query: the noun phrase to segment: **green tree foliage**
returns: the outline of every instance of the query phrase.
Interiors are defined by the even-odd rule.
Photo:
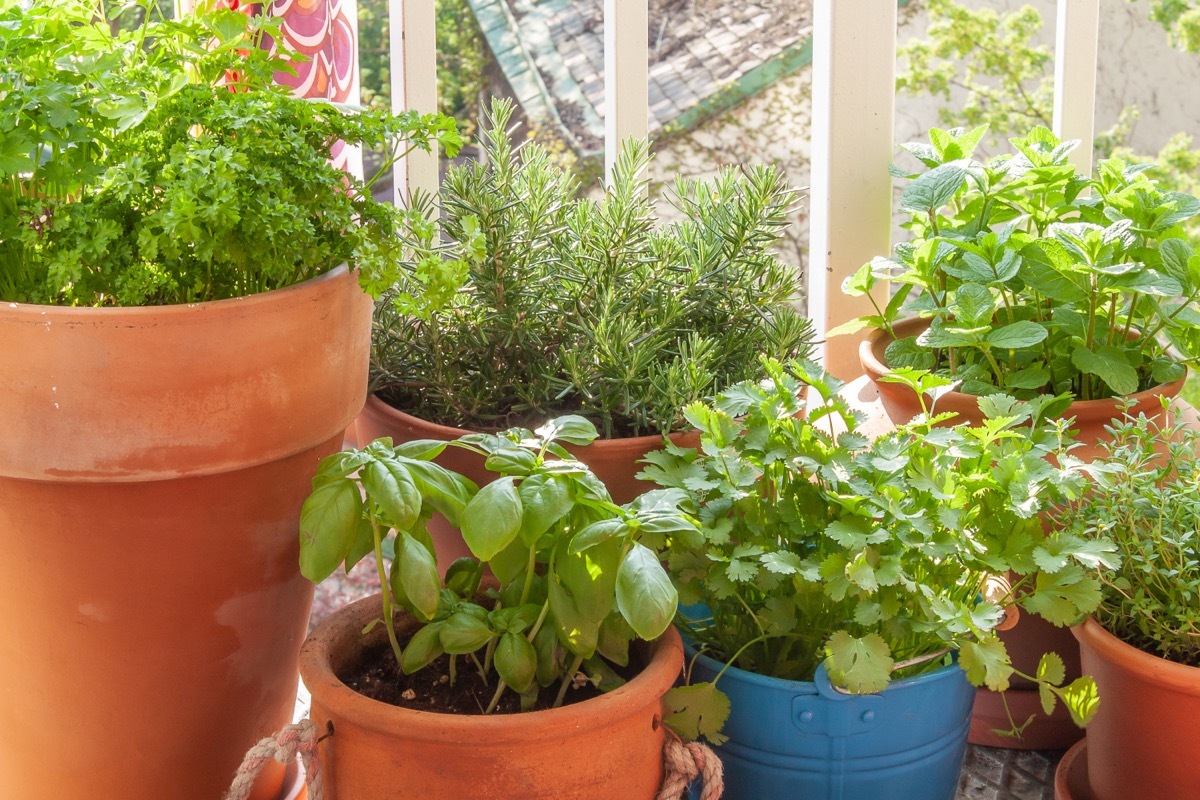
[[[989,126],[989,144],[1001,143],[1008,138],[1025,135],[1035,125],[1051,126],[1053,95],[1053,53],[1037,40],[1044,22],[1039,11],[1027,5],[1006,14],[988,8],[973,10],[954,0],[927,0],[923,5],[931,20],[925,38],[914,40],[898,49],[901,67],[897,77],[897,90],[910,95],[931,94],[946,101],[939,111],[939,121],[945,125]],[[1093,147],[1097,158],[1116,157],[1130,163],[1156,163],[1150,174],[1162,191],[1197,194],[1200,189],[1200,149],[1194,149],[1191,137],[1182,132],[1172,137],[1157,154],[1139,154],[1124,143],[1139,113],[1135,107],[1125,108],[1113,128],[1097,134]],[[1200,50],[1200,7],[1195,0],[1156,0],[1150,17],[1164,24],[1176,46],[1195,52]],[[1200,238],[1200,223],[1192,222],[1184,225],[1190,239]],[[954,91],[965,92],[965,99],[951,99]]]
[[[472,134],[479,109],[479,97],[486,87],[484,72],[488,60],[483,37],[467,0],[436,0],[439,111],[458,119],[465,134]],[[389,24],[387,0],[360,0],[358,11],[362,95],[364,104],[374,107],[390,104],[390,85]]]

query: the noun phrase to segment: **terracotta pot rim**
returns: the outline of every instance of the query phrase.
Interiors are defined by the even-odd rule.
[[[475,430],[445,425],[429,421],[400,410],[383,400],[376,393],[371,393],[366,400],[366,407],[373,413],[383,417],[396,425],[428,432],[423,438],[447,440],[456,439],[462,436],[480,432]],[[653,434],[635,437],[599,438],[587,447],[597,449],[618,449],[627,447],[632,448],[660,442],[664,439],[662,434]],[[667,437],[677,443],[688,438],[694,430],[671,432]],[[575,446],[565,445],[568,450],[576,450]]]
[[[884,375],[891,371],[883,359],[883,352],[893,339],[883,328],[874,328],[859,344],[859,358],[864,371],[876,382]],[[1113,419],[1112,411],[1120,398],[1104,398],[1089,400],[1074,400],[1063,416],[1082,420]],[[1186,375],[1168,384],[1161,384],[1128,396],[1134,402],[1130,409],[1135,413],[1147,404],[1153,404],[1160,397],[1173,398],[1179,395],[1186,380]],[[908,317],[896,322],[893,328],[898,334],[913,335],[929,326],[929,318]],[[955,391],[946,394],[958,398],[975,397]]]
[[[339,280],[350,271],[348,266],[344,263],[306,280],[283,287],[241,296],[216,300],[158,305],[130,306],[65,306],[23,303],[11,301],[0,303],[0,309],[14,316],[43,316],[49,314],[68,317],[77,317],[82,321],[94,321],[98,318],[109,318],[122,314],[138,317],[159,315],[168,317],[202,313],[234,305],[247,306],[276,302],[282,294],[305,291],[321,284]]]
[[[1146,652],[1125,642],[1111,633],[1092,617],[1088,617],[1081,625],[1072,627],[1072,632],[1081,644],[1091,649],[1097,656],[1115,667],[1136,675],[1148,682],[1185,694],[1200,696],[1200,668],[1177,663]]]
[[[354,719],[356,725],[389,736],[435,742],[476,742],[494,747],[546,739],[547,730],[586,729],[594,727],[596,718],[623,718],[635,715],[646,708],[648,697],[663,695],[673,684],[682,669],[682,641],[672,626],[649,646],[649,661],[645,668],[623,686],[594,698],[555,709],[490,716],[441,713],[406,709],[371,699],[352,690],[336,676],[330,662],[332,654],[360,635],[365,622],[380,616],[383,595],[376,594],[350,604],[335,612],[312,631],[300,651],[300,669],[304,685],[322,706],[337,708],[341,716]]]

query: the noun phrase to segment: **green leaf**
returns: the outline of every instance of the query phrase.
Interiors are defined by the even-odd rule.
[[[478,560],[464,556],[455,560],[446,571],[444,582],[445,587],[460,597],[470,599],[478,592],[483,577],[483,566]]]
[[[494,662],[501,679],[518,693],[523,693],[532,685],[535,677],[537,664],[537,654],[532,644],[522,635],[510,632],[503,634],[500,638],[494,654]]]
[[[1031,347],[1044,341],[1048,334],[1046,328],[1032,321],[1020,321],[992,330],[986,335],[985,340],[994,347],[1006,350],[1013,350]]]
[[[363,511],[362,499],[357,484],[350,479],[337,479],[316,488],[303,503],[300,516],[300,572],[310,581],[318,583],[332,574],[351,552],[359,538],[359,526]]]
[[[425,502],[438,512],[445,516],[452,526],[460,527],[463,510],[478,490],[475,484],[466,477],[449,471],[435,463],[418,460],[405,462],[409,474],[421,492]]]
[[[562,441],[579,446],[586,446],[598,438],[598,433],[594,425],[584,417],[576,415],[565,415],[552,420],[539,428],[534,432],[540,437],[549,441]]]
[[[1100,583],[1077,564],[1070,564],[1055,572],[1038,571],[1033,590],[1022,598],[1021,604],[1030,612],[1037,614],[1053,624],[1059,627],[1074,624],[1083,616],[1095,610],[1101,599]]]
[[[569,482],[565,476],[554,474],[535,474],[522,481],[518,489],[522,510],[522,520],[518,538],[528,547],[533,546],[541,536],[554,524],[564,517],[573,507],[574,503]]]
[[[443,622],[433,622],[421,627],[410,639],[403,651],[401,663],[401,669],[406,675],[410,675],[425,667],[444,653],[439,637]]]
[[[950,201],[964,184],[968,172],[961,165],[952,162],[937,167],[921,175],[905,187],[900,196],[900,205],[903,210],[924,213],[935,211]]]
[[[1089,676],[1082,676],[1066,687],[1053,690],[1062,699],[1076,725],[1084,727],[1093,719],[1099,707],[1101,700],[1094,680]]]
[[[616,603],[619,611],[641,639],[650,640],[657,638],[670,624],[674,616],[679,596],[654,552],[640,544],[634,544],[621,562],[617,575],[616,588]]]
[[[628,533],[628,525],[623,519],[609,518],[596,521],[582,529],[571,539],[568,552],[572,554],[582,553],[591,548],[617,537],[621,537]]]
[[[378,504],[382,510],[385,518],[391,526],[399,530],[406,530],[414,524],[420,514],[422,503],[422,495],[401,462],[374,460],[365,465],[360,472],[360,479],[369,499]]]
[[[595,652],[601,620],[591,620],[579,612],[572,597],[552,575],[547,584],[550,609],[559,639],[567,649],[576,655],[588,658]]]
[[[443,624],[440,633],[440,642],[447,653],[458,655],[475,652],[492,640],[495,634],[485,621],[466,611],[458,611],[450,616]]]
[[[474,555],[482,561],[488,561],[512,542],[517,536],[522,524],[522,504],[512,476],[499,478],[481,489],[464,508],[461,528],[464,540]]]
[[[665,714],[663,722],[685,741],[694,741],[702,737],[715,746],[719,746],[729,739],[720,733],[730,713],[730,702],[727,696],[716,688],[715,684],[706,682],[692,685],[674,687],[667,692],[663,699]]]
[[[862,637],[855,637],[840,629],[830,637],[825,646],[827,657],[824,662],[832,683],[854,694],[877,693],[887,687],[894,663],[887,642],[876,633],[870,633]]]
[[[1009,686],[1009,678],[1012,673],[1012,666],[1004,643],[993,633],[978,641],[966,641],[959,649],[959,663],[966,673],[968,680],[975,686],[985,686],[994,691],[1006,691]]]
[[[1028,367],[1011,375],[1006,384],[1006,388],[1013,389],[1024,389],[1035,390],[1046,386],[1050,379],[1050,371],[1044,367]]]
[[[1037,680],[1043,680],[1053,685],[1057,686],[1061,684],[1065,678],[1066,673],[1063,659],[1057,654],[1050,651],[1042,655],[1037,668],[1036,674]]]
[[[441,584],[435,558],[426,547],[405,531],[398,534],[396,541],[396,554],[390,578],[391,587],[396,598],[410,611],[423,620],[432,619],[437,611]]]
[[[964,283],[955,293],[953,302],[949,305],[949,311],[960,321],[968,327],[974,327],[989,323],[995,311],[995,299],[988,287],[975,283]]]
[[[1118,396],[1126,396],[1136,393],[1138,388],[1138,377],[1136,371],[1130,365],[1121,350],[1112,346],[1104,346],[1093,352],[1084,345],[1080,345],[1072,353],[1072,364],[1083,373],[1097,376]]]
[[[393,450],[395,455],[421,461],[431,461],[443,452],[447,446],[449,442],[429,439],[407,441],[395,446]]]

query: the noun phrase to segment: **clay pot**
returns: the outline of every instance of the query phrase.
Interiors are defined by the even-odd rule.
[[[889,370],[884,360],[885,348],[894,340],[882,330],[874,330],[860,345],[859,356],[864,371],[876,385],[882,404],[893,424],[905,424],[922,411],[914,391],[904,385],[879,381]],[[1075,418],[1074,426],[1080,446],[1071,453],[1083,459],[1093,459],[1103,454],[1102,442],[1112,440],[1104,428],[1119,416],[1116,399],[1075,401],[1062,416]],[[1185,377],[1174,382],[1149,389],[1131,396],[1133,403],[1128,412],[1134,416],[1144,413],[1149,418],[1163,418],[1164,412],[1160,398],[1177,398],[1185,382]],[[957,416],[943,424],[954,425],[965,423],[977,424],[983,419],[976,396],[957,392],[947,392],[936,401],[936,412],[955,412]],[[929,319],[909,318],[895,323],[894,330],[901,338],[917,335],[929,325]],[[933,399],[926,397],[926,402],[933,406]],[[1176,399],[1175,406],[1187,405]]]
[[[364,635],[363,628],[382,614],[382,601],[379,595],[346,606],[315,629],[301,650],[300,673],[312,696],[311,719],[321,729],[331,720],[335,733],[322,743],[320,752],[326,800],[430,800],[434,798],[472,798],[476,800],[546,800],[564,798],[575,800],[653,800],[662,780],[662,698],[682,670],[682,643],[673,628],[642,651],[648,656],[647,666],[624,686],[596,698],[557,709],[516,714],[485,716],[443,714],[408,710],[381,703],[354,692],[340,680],[337,674],[356,662],[364,651],[387,640],[383,625]],[[403,640],[418,625],[411,617],[403,617],[397,631]]]
[[[623,504],[656,487],[652,482],[638,480],[635,476],[643,467],[637,462],[650,452],[661,448],[663,440],[659,435],[607,440],[600,439],[585,447],[566,445],[566,449],[590,468],[605,485],[616,503]],[[356,422],[356,431],[360,446],[382,437],[389,437],[396,443],[418,439],[454,440],[473,431],[428,422],[394,408],[373,394],[367,400]],[[471,555],[458,532],[440,515],[435,515],[428,525],[435,544],[439,568],[444,571],[456,558]],[[484,468],[484,458],[465,450],[449,446],[435,461],[446,468],[464,475],[482,487],[496,476]],[[698,447],[699,432],[689,431],[670,435],[673,442],[686,447]]]
[[[1096,716],[1087,728],[1088,778],[1094,800],[1129,800],[1195,797],[1200,782],[1200,669],[1168,661],[1124,643],[1091,618],[1072,630],[1079,641],[1084,671],[1095,678],[1101,701]]]
[[[970,743],[998,747],[1028,749],[1065,749],[1084,736],[1060,704],[1049,718],[1043,713],[1035,684],[1016,680],[1003,699],[985,688],[978,689],[969,739]],[[1032,675],[1043,652],[1055,652],[1062,656],[1067,666],[1067,683],[1080,676],[1078,647],[1067,629],[1059,628],[1031,615],[1025,615],[1017,627],[999,634],[1012,655],[1014,667]],[[886,347],[894,340],[883,331],[875,329],[860,345],[859,355],[863,369],[872,382],[890,425],[903,424],[922,412],[919,400],[911,389],[900,384],[884,382],[879,379],[890,370],[884,360]],[[1073,402],[1062,416],[1075,418],[1076,439],[1081,443],[1071,454],[1087,461],[1106,454],[1102,443],[1112,439],[1105,429],[1119,414],[1115,398]],[[1196,424],[1195,410],[1178,397],[1186,379],[1180,380],[1133,395],[1129,414],[1140,413],[1169,425],[1169,415],[1180,415],[1192,425]],[[925,399],[938,412],[954,411],[957,415],[943,425],[978,424],[983,418],[976,396],[950,391],[936,400]],[[897,322],[893,329],[900,338],[917,335],[929,325],[928,319],[910,318]],[[1020,724],[1033,715],[1034,720],[1019,739],[999,736],[992,731],[1010,729],[1010,718]],[[1162,398],[1174,398],[1170,411],[1163,409]]]
[[[0,303],[0,418],[11,422],[0,439],[0,546],[7,568],[0,586],[0,796],[9,800],[86,800],[115,790],[125,800],[212,800],[221,796],[248,747],[289,721],[295,704],[296,666],[314,588],[298,571],[298,517],[319,459],[335,450],[364,400],[372,303],[344,267],[294,287],[238,299],[158,308],[67,308]],[[283,787],[283,766],[273,764],[253,796],[274,799]]]
[[[1056,768],[1054,779],[1054,800],[1093,800],[1087,776],[1088,763],[1087,742],[1086,737],[1066,752]]]

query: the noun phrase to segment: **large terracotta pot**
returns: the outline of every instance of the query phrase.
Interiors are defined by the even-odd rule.
[[[289,721],[295,703],[296,664],[314,588],[298,571],[298,516],[319,459],[335,450],[365,397],[372,303],[344,267],[294,287],[238,299],[158,308],[67,308],[0,303],[0,418],[9,423],[0,439],[0,547],[6,568],[0,587],[0,796],[8,800],[90,800],[116,792],[124,800],[214,800],[222,795],[248,747]],[[283,787],[283,767],[277,765],[260,781],[256,798],[275,798]]]
[[[1099,710],[1087,730],[1087,771],[1092,797],[1096,800],[1151,800],[1200,797],[1200,669],[1167,661],[1124,643],[1091,618],[1072,630],[1079,640],[1084,670],[1095,678],[1100,697]]]
[[[1060,703],[1049,717],[1042,712],[1036,685],[1026,681],[1017,680],[1003,698],[985,688],[978,689],[969,741],[987,746],[1030,749],[1064,749],[1084,736]],[[1032,675],[1043,652],[1055,652],[1064,657],[1068,682],[1080,676],[1078,646],[1068,630],[1026,614],[1015,628],[1000,633],[1018,669]],[[890,424],[903,424],[922,412],[916,393],[904,385],[879,380],[889,369],[884,361],[885,349],[894,340],[882,330],[874,330],[859,346],[860,363],[871,381]],[[1063,417],[1074,417],[1079,446],[1070,452],[1081,459],[1093,459],[1106,453],[1102,443],[1112,440],[1105,428],[1119,413],[1115,399],[1072,402]],[[1183,379],[1133,395],[1130,414],[1142,413],[1167,425],[1174,414],[1196,425],[1195,409],[1177,397],[1185,383]],[[956,416],[944,424],[977,424],[983,419],[976,396],[951,391],[936,399],[936,412],[954,411]],[[909,318],[896,323],[894,330],[900,338],[917,335],[929,325],[928,319]],[[1010,719],[1020,725],[1032,715],[1035,719],[1019,739],[996,735],[993,731],[1010,729]],[[1163,410],[1162,397],[1172,399],[1171,410]],[[932,397],[925,402],[933,406]]]
[[[565,446],[573,455],[588,466],[607,487],[615,502],[623,504],[656,487],[653,483],[639,480],[635,476],[643,468],[637,462],[650,452],[662,448],[662,436],[654,435],[622,439],[598,440],[585,447]],[[367,400],[356,422],[357,438],[361,446],[381,437],[389,437],[396,443],[418,439],[454,440],[473,431],[429,422],[403,412],[372,395]],[[434,540],[439,567],[444,571],[456,558],[470,554],[460,535],[438,514],[427,525]],[[482,487],[496,476],[484,468],[484,459],[468,451],[450,446],[435,460],[443,466],[466,476]],[[671,435],[671,439],[682,446],[695,447],[699,445],[699,434],[693,431]]]
[[[436,798],[471,798],[475,800],[613,800],[653,800],[662,781],[662,698],[682,670],[682,642],[672,628],[649,647],[647,666],[624,686],[594,699],[552,710],[493,716],[440,714],[393,707],[356,693],[339,680],[338,673],[356,662],[364,651],[387,640],[383,625],[364,635],[364,627],[383,613],[379,595],[346,606],[315,629],[301,651],[301,676],[312,697],[310,717],[320,730],[332,721],[335,733],[322,743],[320,754],[327,800],[432,800]],[[402,640],[415,629],[416,621],[406,616],[397,628]]]

